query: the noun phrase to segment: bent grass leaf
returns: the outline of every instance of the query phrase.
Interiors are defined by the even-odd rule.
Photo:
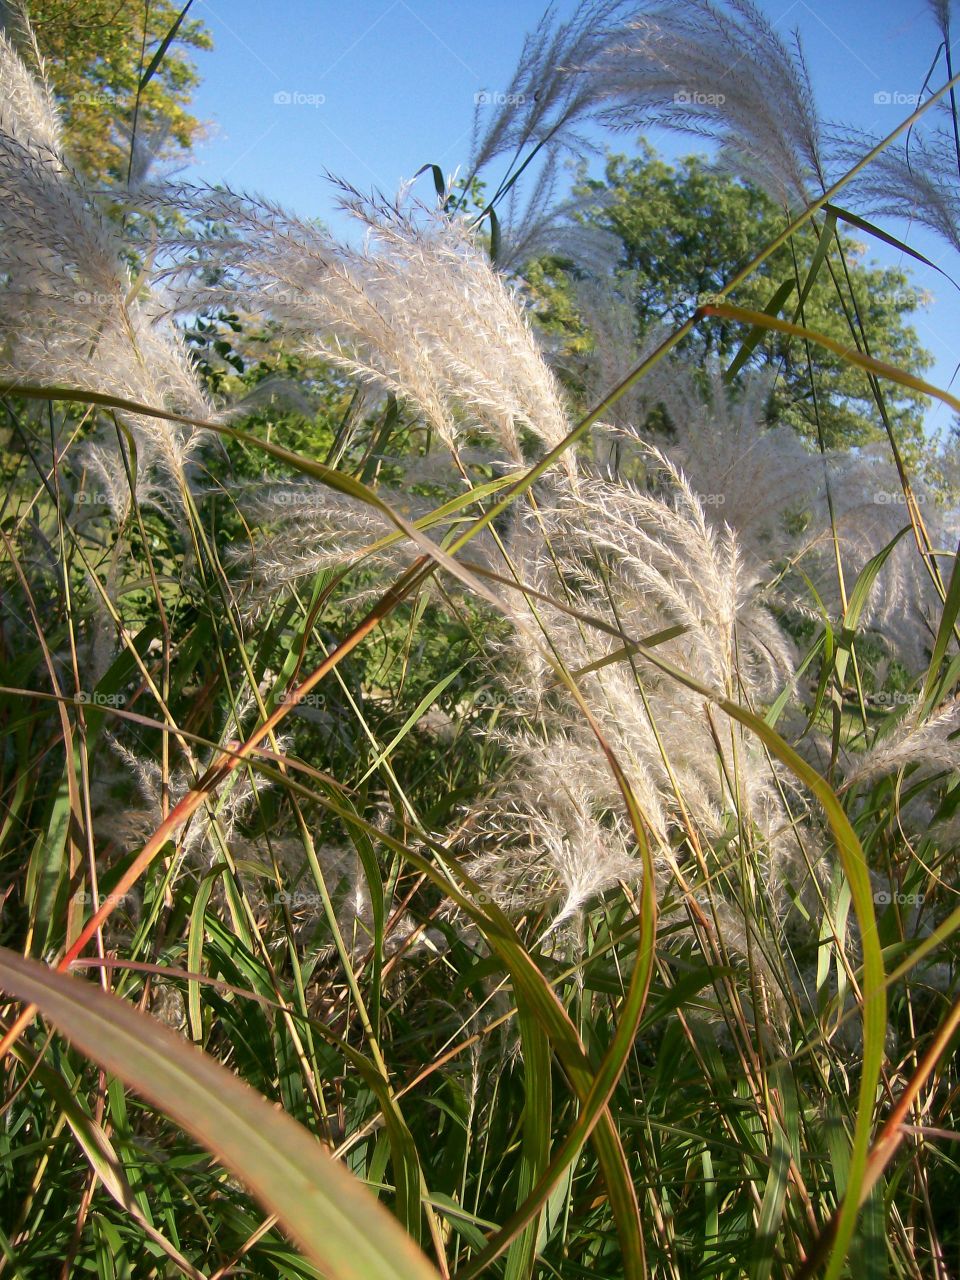
[[[722,303],[704,305],[701,310],[705,316],[716,316],[801,338],[832,351],[848,363],[878,377],[887,379],[939,400],[960,412],[960,398],[896,366],[867,355],[850,345],[808,328],[762,313]]]
[[[836,230],[836,215],[828,208],[823,228],[818,231],[818,243],[807,277],[801,289],[793,317],[793,322],[802,317],[804,305],[823,264]],[[766,308],[767,313],[776,315],[776,311]],[[815,229],[815,222],[811,224]]]
[[[14,1052],[43,1087],[61,1110],[77,1142],[94,1172],[108,1193],[131,1217],[142,1231],[192,1280],[203,1280],[203,1275],[148,1219],[138,1203],[126,1175],[123,1164],[102,1126],[88,1113],[68,1086],[63,1076],[40,1061],[32,1058],[20,1045]]]
[[[88,982],[63,975],[8,950],[0,948],[0,984],[10,995],[36,1004],[55,1027],[85,1055],[115,1075],[188,1131],[239,1177],[269,1211],[274,1213],[310,1260],[334,1280],[437,1280],[438,1273],[383,1207],[354,1178],[329,1157],[317,1139],[208,1056],[160,1024]]]
[[[757,325],[748,335],[734,359],[724,373],[724,381],[731,382],[745,365],[763,336],[763,329]],[[764,309],[765,314],[777,315],[795,288],[795,281],[789,278],[780,285]]]
[[[923,699],[925,710],[929,712],[935,701],[933,695],[937,687],[941,664],[944,657],[960,611],[960,547],[958,547],[950,577],[943,610],[933,648],[923,691]]]
[[[900,239],[885,231],[869,221],[849,211],[829,203],[823,206],[825,210],[834,214],[838,219],[867,233],[937,272],[955,284],[951,277],[930,259]]]
[[[187,2],[179,13],[157,49],[149,65],[144,72],[139,82],[138,93],[142,92],[156,73],[170,45],[175,38],[182,23],[192,5],[193,0],[187,0]]]
[[[761,717],[711,690],[651,650],[643,654],[653,665],[710,700],[732,718],[754,732],[775,757],[812,791],[823,809],[832,832],[851,896],[860,929],[862,952],[862,1012],[863,1044],[862,1067],[857,1097],[856,1123],[849,1158],[849,1186],[837,1217],[826,1274],[827,1280],[838,1280],[856,1225],[862,1188],[867,1176],[867,1161],[875,1102],[884,1061],[887,1020],[886,980],[869,872],[861,844],[831,785]]]

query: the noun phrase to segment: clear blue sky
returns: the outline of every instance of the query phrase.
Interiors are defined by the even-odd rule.
[[[475,93],[506,87],[524,36],[541,15],[545,0],[349,0],[345,3],[310,0],[195,0],[193,11],[213,32],[214,50],[197,56],[203,82],[196,96],[196,112],[209,126],[188,176],[261,192],[303,213],[340,226],[325,170],[366,190],[375,185],[390,195],[424,163],[437,163],[447,174],[464,165],[469,157]],[[761,0],[762,9],[785,37],[799,29],[822,115],[880,133],[889,132],[912,107],[874,102],[876,93],[917,94],[938,42],[925,0],[832,0],[809,5],[802,0]],[[960,359],[960,294],[936,274],[906,259],[917,283],[934,301],[912,321],[937,361],[928,378],[945,387]],[[951,249],[921,229],[890,223],[889,229],[958,277]],[[648,139],[671,157],[694,149],[694,144],[652,133]],[[869,254],[879,262],[900,265],[901,254],[870,241]],[[928,416],[929,429],[946,428],[953,415],[940,404]],[[614,150],[630,151],[634,140],[622,135],[610,140]],[[560,0],[559,12],[571,13],[574,0]],[[291,94],[290,103],[275,102],[275,94]]]

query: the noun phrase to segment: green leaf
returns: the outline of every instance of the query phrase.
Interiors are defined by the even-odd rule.
[[[928,711],[932,705],[932,696],[936,688],[941,663],[946,653],[947,646],[955,627],[960,606],[960,547],[958,547],[934,644],[923,692],[923,700]]]
[[[823,207],[844,222],[866,232],[890,246],[931,268],[952,281],[950,277],[930,259],[903,241],[878,227],[864,218],[827,202]]]
[[[494,208],[489,208],[489,216],[491,229],[490,236],[490,247],[489,251],[491,262],[496,263],[500,253],[502,245],[502,236],[500,222]]]
[[[439,680],[420,702],[391,741],[387,744],[356,785],[358,789],[389,757],[421,717],[463,669],[464,663]]]
[[[724,381],[731,382],[744,366],[763,336],[764,330],[759,326],[755,326],[747,336],[738,352],[724,374]],[[777,315],[795,287],[795,281],[790,279],[783,282],[777,289],[764,310],[764,314]]]
[[[705,316],[717,316],[801,338],[832,351],[845,361],[879,377],[884,378],[939,400],[960,412],[960,398],[916,376],[888,363],[865,354],[854,347],[823,334],[773,316],[723,303],[705,305],[700,309]]]
[[[738,703],[722,696],[659,655],[654,648],[640,652],[654,666],[716,705],[723,712],[756,734],[768,749],[815,795],[826,815],[849,888],[860,931],[862,954],[862,1009],[863,1045],[855,1127],[849,1161],[849,1186],[836,1221],[827,1271],[827,1280],[838,1280],[856,1225],[861,1194],[867,1171],[867,1160],[875,1104],[885,1053],[887,1021],[886,977],[873,900],[872,885],[864,853],[854,829],[829,783],[760,717]]]
[[[140,80],[137,93],[141,93],[156,73],[169,46],[175,37],[182,22],[192,5],[193,0],[188,0],[160,44],[150,63]]]
[[[19,1044],[14,1051],[19,1059],[24,1062],[63,1113],[68,1124],[91,1167],[109,1194],[134,1220],[142,1231],[192,1280],[203,1280],[203,1276],[148,1219],[137,1202],[121,1161],[102,1126],[89,1115],[67,1084],[63,1076],[32,1055]]]
[[[518,1001],[518,1015],[523,1057],[525,1099],[519,1185],[521,1204],[535,1187],[547,1168],[549,1160],[552,1110],[550,1043],[541,1023],[522,1001]],[[531,1280],[536,1259],[536,1250],[539,1232],[535,1215],[509,1246],[503,1280]]]
[[[432,175],[437,196],[442,200],[446,198],[447,192],[446,183],[443,172],[440,166],[436,164],[428,163],[420,167],[414,175],[414,180],[429,170]]]
[[[331,1159],[313,1136],[207,1055],[155,1021],[87,981],[66,976],[8,950],[0,948],[0,986],[13,997],[36,1004],[57,1029],[84,1054],[121,1079],[181,1125],[241,1179],[331,1280],[437,1280],[437,1273],[376,1199]]]
[[[780,1125],[774,1121],[772,1135],[772,1148],[770,1169],[762,1200],[756,1235],[754,1239],[754,1257],[749,1274],[751,1280],[767,1280],[771,1273],[775,1254],[775,1243],[786,1198],[790,1165],[790,1152],[786,1137]]]
[[[216,879],[227,870],[224,864],[214,868],[203,877],[197,889],[190,915],[188,935],[187,962],[189,971],[200,974],[203,970],[202,961],[204,940],[206,908]],[[191,1036],[196,1045],[203,1045],[203,1027],[199,984],[195,981],[188,981],[188,1018]]]
[[[802,315],[804,305],[819,272],[826,258],[836,230],[837,215],[828,209],[824,225],[820,232],[816,250],[806,279],[802,287],[794,313],[794,322]]]
[[[885,547],[868,561],[860,573],[850,594],[843,622],[844,635],[841,639],[841,646],[845,645],[847,637],[854,631],[878,574],[900,540],[911,529],[908,524],[896,534]]]

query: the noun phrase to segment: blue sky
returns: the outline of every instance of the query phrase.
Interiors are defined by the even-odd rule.
[[[465,165],[470,151],[475,93],[501,91],[509,81],[524,35],[541,16],[545,0],[491,0],[471,4],[453,0],[352,0],[347,4],[318,0],[195,0],[193,11],[211,29],[215,49],[196,58],[202,78],[194,109],[209,126],[188,176],[261,192],[303,213],[340,225],[326,170],[365,190],[375,185],[390,195],[423,164],[436,163],[448,174]],[[761,7],[782,35],[800,32],[821,113],[828,119],[887,134],[912,108],[901,100],[918,92],[939,41],[924,0],[831,0],[830,4],[761,0]],[[935,273],[907,260],[917,285],[933,299],[912,321],[937,362],[927,377],[946,386],[960,360],[960,294]],[[891,223],[887,228],[957,276],[950,248],[919,228]],[[693,144],[652,131],[648,139],[671,157],[695,149]],[[901,266],[901,254],[871,241],[868,254],[879,262]],[[940,404],[927,416],[929,429],[947,428],[953,414]],[[636,140],[622,135],[611,139],[613,149],[630,152]],[[572,12],[573,0],[560,0],[559,12]],[[885,93],[894,101],[877,103],[875,95]]]

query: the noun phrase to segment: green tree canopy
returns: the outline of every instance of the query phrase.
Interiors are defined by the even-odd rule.
[[[203,23],[187,16],[180,22],[153,75],[138,94],[138,88],[153,59],[180,16],[183,5],[172,0],[32,0],[28,14],[64,119],[68,150],[75,162],[96,178],[126,178],[135,118],[137,135],[165,157],[187,153],[202,126],[189,110],[192,92],[200,81],[189,51],[210,48],[213,41]]]
[[[611,231],[622,246],[619,266],[642,333],[662,323],[674,325],[686,319],[698,302],[716,291],[785,227],[785,214],[762,192],[716,170],[703,158],[688,156],[673,168],[645,144],[637,157],[609,156],[603,180],[582,180],[579,190],[588,200],[582,217],[589,225]],[[917,373],[933,364],[907,317],[926,300],[905,272],[868,263],[863,246],[842,234],[845,265],[834,245],[803,307],[806,326],[852,344],[847,314],[857,323],[850,299],[850,286],[873,355]],[[809,348],[817,389],[814,397],[804,342],[768,332],[757,347],[750,363],[778,370],[771,413],[808,436],[816,436],[818,413],[826,445],[859,445],[883,435],[883,425],[865,375],[822,347]],[[568,260],[550,259],[534,263],[527,274],[545,324],[564,335],[571,349],[588,342],[570,285],[577,268]],[[808,227],[774,253],[730,298],[738,306],[763,311],[781,283],[805,279],[818,242]],[[887,410],[898,439],[906,448],[920,443],[926,398],[903,387],[884,384]],[[748,334],[741,325],[714,317],[699,326],[689,340],[698,358],[716,357],[728,365]],[[782,312],[790,320],[799,294],[795,287]]]

